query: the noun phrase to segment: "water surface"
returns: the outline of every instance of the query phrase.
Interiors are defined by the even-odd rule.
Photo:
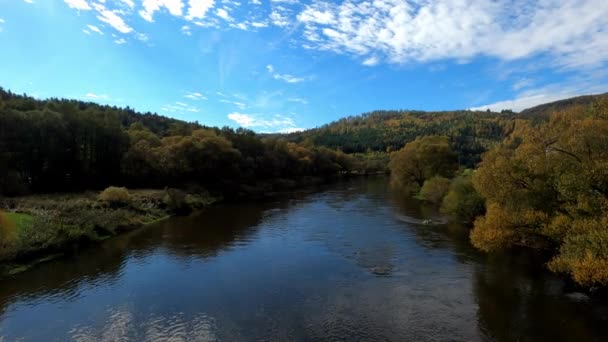
[[[277,200],[216,206],[191,216],[170,219],[151,227],[133,232],[65,258],[47,263],[22,274],[0,280],[0,341],[388,341],[608,341],[608,310],[606,305],[569,290],[559,278],[545,272],[533,256],[521,254],[488,257],[475,251],[469,244],[466,229],[453,225],[424,225],[422,219],[441,220],[433,210],[411,200],[405,200],[390,191],[382,177],[347,181],[318,189],[298,192]]]

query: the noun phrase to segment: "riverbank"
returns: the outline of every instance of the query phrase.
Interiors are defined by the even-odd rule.
[[[175,189],[148,189],[126,190],[129,197],[124,202],[116,203],[100,198],[100,194],[96,192],[64,194],[37,195],[0,199],[0,204],[2,219],[3,240],[0,246],[0,277],[21,272],[37,264],[62,255],[73,252],[89,244],[100,242],[124,232],[146,226],[177,214],[189,212],[219,202],[223,198],[204,193],[189,193]]]
[[[364,174],[350,173],[328,178],[306,177],[297,180],[283,179],[259,182],[252,185],[237,184],[223,194],[212,194],[200,189],[187,191],[178,189],[123,189],[128,192],[127,200],[108,201],[98,192],[22,196],[13,198],[0,198],[0,227],[5,226],[2,236],[7,236],[0,244],[0,277],[15,274],[26,270],[36,265],[79,250],[89,245],[101,242],[126,232],[141,228],[176,215],[183,215],[219,202],[232,201],[247,201],[274,198],[296,190],[318,185],[349,177],[368,176]]]

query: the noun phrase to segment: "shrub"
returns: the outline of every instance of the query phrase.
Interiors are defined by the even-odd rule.
[[[476,217],[482,215],[485,210],[485,205],[484,201],[474,188],[470,171],[465,171],[463,174],[452,180],[447,193],[443,200],[441,211],[444,214],[458,221],[466,223],[472,223]]]
[[[169,211],[178,214],[183,214],[187,213],[191,211],[191,209],[186,199],[186,193],[182,191],[177,189],[167,188],[163,197],[163,201]]]
[[[8,216],[8,215],[0,211],[0,256],[6,253],[8,249],[12,246],[16,238],[16,226]]]
[[[450,181],[446,178],[439,176],[434,177],[425,181],[420,191],[419,197],[423,200],[432,203],[436,204],[441,203],[444,197],[447,192],[450,185]]]
[[[131,197],[127,189],[123,187],[116,187],[110,186],[100,193],[98,197],[100,201],[108,204],[113,207],[117,207],[129,205],[131,202]]]

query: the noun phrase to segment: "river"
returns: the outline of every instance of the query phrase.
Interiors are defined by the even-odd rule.
[[[573,291],[558,277],[544,271],[540,257],[521,252],[504,255],[487,256],[474,250],[468,241],[466,228],[456,225],[436,225],[420,224],[425,219],[440,220],[435,210],[391,192],[384,178],[379,177],[344,181],[323,187],[295,192],[279,199],[213,206],[191,216],[173,218],[41,265],[23,273],[0,280],[0,341],[400,341],[608,341],[608,305]]]

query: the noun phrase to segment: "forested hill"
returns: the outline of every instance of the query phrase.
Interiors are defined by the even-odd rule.
[[[501,113],[476,111],[424,112],[418,111],[376,111],[358,116],[347,117],[321,127],[288,135],[289,140],[297,142],[309,140],[314,144],[342,150],[347,153],[374,151],[388,152],[400,149],[408,142],[412,141],[421,136],[436,135],[447,136],[450,140],[453,149],[458,152],[462,164],[473,166],[479,159],[481,153],[494,144],[500,141],[512,131],[516,114],[507,110]]]
[[[520,112],[520,116],[525,117],[536,116],[545,117],[549,116],[553,112],[558,111],[570,108],[570,107],[579,105],[583,106],[587,106],[596,101],[603,98],[608,98],[608,92],[603,94],[595,95],[588,95],[575,97],[557,101],[543,104],[533,107],[524,110]]]
[[[608,93],[603,95],[583,96],[540,105],[517,113],[508,110],[500,112],[463,110],[458,111],[431,112],[402,110],[396,111],[376,111],[356,116],[350,116],[314,129],[288,134],[287,139],[296,142],[309,141],[313,144],[342,150],[346,153],[361,153],[371,151],[389,152],[400,149],[407,143],[421,136],[439,135],[449,137],[452,149],[458,153],[461,165],[472,167],[479,161],[482,153],[492,146],[501,141],[512,132],[516,119],[525,120],[543,121],[553,112],[579,105],[586,106],[601,97],[608,97]]]

